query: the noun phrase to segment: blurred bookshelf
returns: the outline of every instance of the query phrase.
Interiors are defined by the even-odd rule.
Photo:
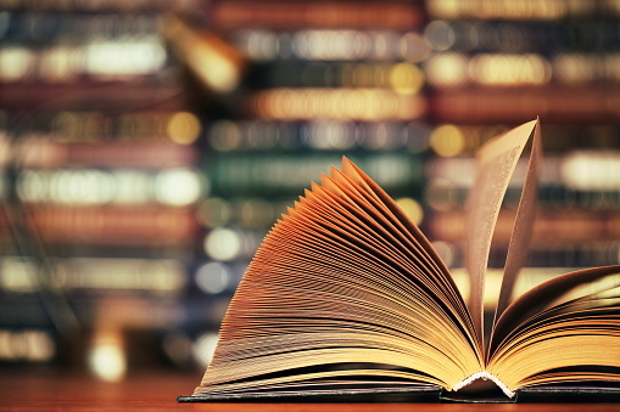
[[[0,225],[0,363],[4,365],[55,365],[90,368],[100,379],[120,380],[127,369],[160,365],[192,370],[203,370],[216,341],[219,322],[253,254],[272,224],[308,186],[346,154],[384,187],[422,228],[463,285],[464,202],[473,178],[474,151],[489,138],[540,115],[545,153],[538,219],[522,289],[571,268],[620,263],[620,1],[509,0],[457,2],[449,0],[387,1],[324,0],[311,2],[228,0],[142,1],[99,0],[61,1],[0,0]],[[490,295],[504,260],[519,191],[510,187],[499,221],[490,260]],[[524,164],[517,169],[516,183],[525,176]]]

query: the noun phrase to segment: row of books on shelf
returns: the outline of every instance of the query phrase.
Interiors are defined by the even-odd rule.
[[[12,112],[27,113],[58,110],[111,111],[109,112],[136,111],[145,108],[152,110],[169,111],[177,111],[186,109],[187,103],[180,84],[166,80],[138,80],[130,82],[120,80],[100,82],[93,81],[48,84],[43,87],[39,84],[29,83],[17,83],[5,84],[1,85],[3,98],[0,102],[0,109]]]
[[[515,20],[535,24],[539,22],[547,23],[577,18],[604,18],[617,17],[620,11],[616,0],[607,0],[585,4],[572,2],[568,0],[549,0],[540,5],[526,0],[514,1],[503,1],[487,4],[483,1],[477,1],[460,4],[446,0],[435,0],[419,2],[396,1],[388,4],[376,1],[357,3],[339,0],[325,1],[319,3],[305,2],[291,3],[271,0],[258,3],[246,0],[213,1],[209,6],[209,23],[220,30],[242,27],[264,27],[281,30],[285,29],[311,27],[334,27],[371,29],[375,28],[408,29],[419,27],[429,18],[445,19]]]
[[[550,21],[597,16],[602,17],[617,16],[620,12],[620,8],[617,0],[603,0],[596,2],[576,2],[569,0],[546,0],[541,2],[528,0],[498,0],[490,3],[483,0],[477,0],[465,2],[455,2],[451,0],[426,0],[425,5],[429,15],[434,18],[453,19],[467,18],[485,20],[499,20],[508,19],[517,20]]]
[[[172,71],[173,65],[161,39],[155,36],[147,36],[108,40],[97,39],[85,40],[77,44],[64,42],[47,45],[36,45],[17,43],[5,43],[0,49],[0,56],[2,63],[0,67],[0,83],[35,83],[39,87],[48,84],[61,84],[81,82],[107,82],[115,80],[125,80],[129,77],[163,80],[166,71]]]
[[[130,13],[106,12],[89,13],[85,12],[61,12],[49,10],[34,10],[27,8],[21,10],[5,11],[2,16],[2,29],[0,33],[0,37],[5,41],[17,44],[29,44],[35,47],[59,43],[66,44],[79,44],[91,40],[108,40],[115,39],[122,42],[131,39],[137,40],[146,36],[158,36],[161,29],[161,16],[157,13],[147,11]]]
[[[418,62],[427,56],[430,49],[424,39],[419,33],[412,31],[397,31],[386,29],[379,30],[335,29],[308,29],[293,31],[280,31],[269,29],[244,29],[235,30],[224,36],[225,40],[235,47],[244,56],[253,61],[286,60],[341,61],[385,61],[398,60]]]
[[[171,3],[166,0],[136,0],[131,2],[127,2],[123,0],[64,0],[60,1],[54,0],[0,0],[0,7],[10,10],[45,11],[50,11],[59,13],[74,12],[115,12],[119,13],[132,12],[145,12],[184,11],[195,10],[199,5],[203,3],[203,0],[181,0]]]
[[[197,141],[203,135],[205,144],[215,153],[240,152],[272,152],[284,155],[297,152],[316,152],[325,151],[355,153],[386,151],[405,151],[414,154],[429,151],[444,158],[470,155],[494,134],[505,130],[507,126],[498,123],[489,125],[442,123],[433,126],[425,121],[399,121],[395,120],[363,121],[324,119],[300,121],[268,120],[264,119],[236,120],[221,119],[209,122],[203,134],[201,122],[196,115],[185,111],[136,113],[117,116],[107,116],[100,112],[75,112],[67,111],[30,120],[18,137],[9,138],[6,134],[0,135],[0,166],[8,165],[8,154],[17,151],[18,155],[14,162],[18,167],[47,168],[65,165],[80,166],[147,168],[189,167],[198,163],[200,150]],[[620,146],[615,136],[619,128],[613,123],[572,125],[549,124],[545,150],[553,155],[545,162],[546,168],[556,169],[563,164],[590,162],[608,168]],[[443,163],[467,163],[466,158]],[[9,128],[5,117],[3,130]]]
[[[133,112],[114,112],[98,110],[87,111],[81,110],[42,110],[30,115],[25,119],[19,113],[0,111],[0,143],[5,151],[10,143],[21,144],[23,140],[35,139],[37,146],[53,143],[69,143],[76,142],[107,143],[121,141],[131,141],[140,142],[146,146],[153,142],[170,141],[181,144],[192,144],[200,135],[203,126],[195,114],[182,110],[144,110]],[[22,149],[28,152],[32,147]],[[12,136],[12,140],[8,137],[9,132]],[[165,156],[166,150],[160,155]]]
[[[572,87],[587,84],[617,84],[620,77],[618,67],[620,59],[620,53],[558,53],[550,56],[534,53],[481,53],[470,55],[454,52],[443,52],[430,55],[422,64],[423,69],[413,63],[400,61],[384,62],[330,62],[275,60],[255,65],[252,71],[252,81],[249,87],[256,89],[287,87],[295,88],[314,87],[359,87],[391,89],[403,94],[413,94],[422,90],[425,83],[434,87],[463,87],[469,85],[476,85],[488,87],[523,86],[533,86],[542,87],[554,85]]]
[[[524,21],[459,19],[455,20],[432,20],[424,28],[424,35],[433,50],[438,51],[453,51],[467,53],[540,53],[544,55],[571,52],[584,52],[601,51],[614,52],[618,50],[619,35],[616,29],[618,15],[608,16],[591,19],[586,18],[575,20],[570,19],[550,22],[531,20]]]
[[[194,164],[200,148],[191,145],[204,135],[204,143],[215,153],[232,152],[271,151],[279,153],[302,151],[378,151],[405,150],[415,154],[431,149],[435,154],[445,157],[473,154],[478,147],[497,133],[504,131],[508,126],[504,124],[472,124],[442,123],[434,125],[422,120],[412,121],[382,120],[372,122],[330,119],[318,119],[303,121],[268,120],[259,118],[242,120],[228,119],[216,119],[206,123],[204,133],[202,122],[195,114],[185,111],[148,111],[115,115],[97,111],[65,111],[50,113],[41,113],[21,126],[18,137],[11,140],[4,134],[0,135],[0,146],[5,156],[0,157],[0,164],[6,164],[11,145],[15,145],[22,153],[20,161],[24,166],[53,166],[61,160],[66,163],[103,165],[107,163],[147,168],[156,152],[163,165],[180,167]],[[619,130],[616,123],[596,124],[548,124],[546,130],[545,151],[565,153],[576,150],[619,150],[620,144],[615,137]],[[1,114],[0,121],[5,132],[17,121],[7,114]],[[138,148],[143,148],[142,156],[147,160],[134,156]]]
[[[358,5],[354,8],[345,1],[332,0],[319,3],[328,13],[324,20],[340,25],[366,24],[372,28],[376,23],[369,22],[371,14],[379,14],[381,25],[407,25],[420,22],[421,18],[418,14],[425,9],[427,14],[434,18],[454,19],[459,18],[533,20],[551,21],[568,18],[583,17],[605,17],[618,15],[620,11],[617,0],[603,0],[595,2],[576,2],[569,0],[546,0],[542,6],[537,2],[526,0],[500,0],[489,4],[483,0],[458,3],[451,0],[428,0],[423,3],[394,2],[388,7],[381,2]],[[181,0],[172,4],[165,0],[137,0],[130,3],[120,0],[64,0],[60,2],[53,0],[1,0],[0,5],[8,10],[28,10],[66,12],[80,11],[89,12],[108,12],[165,11],[169,10],[186,11],[197,11],[203,6],[218,16],[218,20],[230,25],[248,21],[250,15],[264,25],[278,25],[287,24],[286,20],[295,19],[301,24],[326,24],[322,20],[318,21],[313,16],[319,6],[314,3],[303,2],[292,4],[285,2],[286,7],[279,7],[283,2],[271,1],[257,3],[245,0],[218,0],[206,5],[202,0]]]
[[[201,262],[195,257],[205,235],[199,224],[195,209],[208,189],[206,178],[197,168],[201,154],[195,143],[203,129],[197,116],[188,111],[180,64],[172,57],[162,35],[162,12],[199,6],[196,0],[184,0],[172,3],[157,0],[121,1],[9,1],[0,1],[0,85],[2,96],[0,104],[0,250],[0,362],[54,362],[71,364],[70,358],[97,348],[100,332],[110,328],[120,356],[131,344],[148,352],[143,335],[153,344],[164,332],[184,328],[211,329],[222,315],[217,295],[226,301],[229,297],[221,287],[211,300],[203,296],[223,282],[204,282],[202,290],[195,279]]]
[[[248,151],[223,153],[208,160],[201,166],[190,167],[197,153],[185,146],[165,143],[145,146],[122,143],[109,149],[80,144],[72,149],[85,149],[63,152],[66,146],[58,147],[60,153],[49,157],[35,151],[46,149],[45,145],[24,156],[24,163],[16,176],[16,189],[23,201],[34,203],[51,203],[75,205],[100,205],[107,204],[130,205],[153,203],[172,206],[185,206],[194,204],[207,195],[212,188],[216,194],[238,195],[293,193],[310,177],[328,171],[342,156],[337,152],[299,152],[265,153],[260,156]],[[414,153],[393,151],[361,151],[350,154],[389,190],[415,189],[428,180],[436,197],[459,197],[471,186],[475,159],[467,157],[427,159]],[[563,197],[570,201],[570,195],[586,197],[589,191],[595,198],[602,192],[609,201],[620,191],[620,178],[617,166],[619,159],[618,151],[576,150],[549,156],[543,165],[542,190],[552,196]],[[129,167],[132,149],[141,150],[143,168]],[[526,164],[522,162],[518,165],[517,179],[524,179]],[[167,154],[159,160],[160,169],[153,169],[163,149]],[[128,156],[121,155],[126,149]]]
[[[586,85],[617,85],[619,78],[620,53],[555,54],[548,57],[534,53],[502,53],[480,53],[469,56],[461,53],[447,52],[435,54],[424,63],[427,82],[434,87],[442,88],[463,87],[470,85],[489,87],[527,86],[534,87],[576,87]]]
[[[171,255],[176,247],[194,251],[202,238],[202,249],[207,256],[226,261],[249,258],[260,243],[265,232],[277,217],[283,202],[277,202],[273,205],[261,199],[262,210],[250,210],[258,201],[235,202],[240,209],[232,210],[231,203],[220,199],[209,199],[203,203],[200,217],[192,210],[184,209],[178,210],[147,208],[82,207],[78,208],[45,206],[31,207],[29,215],[40,240],[54,251],[72,246],[75,251],[96,251],[100,246],[102,253],[109,252],[113,246],[122,247],[126,254],[135,253],[150,255],[157,253],[164,254],[164,249],[168,248]],[[560,238],[572,242],[592,242],[598,240],[612,241],[620,238],[620,221],[617,215],[618,204],[613,208],[595,211],[584,209],[542,209],[534,228],[538,241],[544,243]],[[424,211],[417,200],[405,197],[398,200],[411,212],[412,218],[424,226],[432,238],[454,242],[462,240],[465,232],[465,213],[456,207],[448,211]],[[508,245],[511,225],[514,219],[514,210],[506,209],[499,216],[496,243],[503,245]],[[11,232],[3,218],[1,241],[5,250],[10,250]]]

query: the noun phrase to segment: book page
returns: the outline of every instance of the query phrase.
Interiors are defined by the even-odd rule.
[[[570,299],[575,298],[574,294],[569,294],[579,287],[584,286],[588,289],[587,292],[596,293],[601,286],[598,282],[607,278],[607,281],[602,285],[606,287],[610,286],[617,288],[620,283],[620,265],[593,268],[576,271],[553,278],[537,286],[515,300],[498,319],[490,344],[491,353],[501,343],[504,338],[515,331],[520,325],[533,315],[544,311],[554,305],[559,305]]]
[[[501,205],[510,180],[519,159],[538,121],[532,121],[513,129],[487,143],[478,153],[476,173],[474,184],[469,196],[467,205],[468,209],[466,266],[470,277],[471,288],[469,305],[478,338],[481,346],[483,342],[483,297],[485,276],[492,237]]]
[[[274,226],[255,255],[236,291],[223,320],[215,355],[194,395],[268,392],[273,391],[316,391],[336,388],[397,387],[442,387],[448,390],[482,368],[482,354],[463,300],[427,240],[392,200],[366,175],[348,160],[344,158],[342,170],[333,169],[301,197]]]
[[[490,355],[486,370],[498,378],[513,391],[526,386],[540,385],[571,384],[574,388],[620,386],[620,377],[617,372],[620,365],[618,354],[618,339],[620,335],[620,265],[581,270],[566,274],[549,280],[516,299],[499,318],[489,345]]]
[[[525,263],[533,230],[536,211],[538,182],[541,165],[542,153],[540,130],[540,123],[537,119],[529,162],[516,216],[514,222],[514,228],[510,239],[499,298],[497,304],[494,322],[502,313],[509,304],[512,297],[518,274]]]

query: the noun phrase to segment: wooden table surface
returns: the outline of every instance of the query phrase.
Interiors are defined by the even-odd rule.
[[[304,412],[322,411],[357,412],[376,411],[387,412],[414,411],[418,412],[453,411],[476,411],[480,410],[509,412],[518,411],[547,412],[590,411],[594,412],[611,411],[620,411],[620,404],[488,404],[484,405],[468,404],[409,404],[405,403],[383,404],[323,404],[301,403],[203,403],[197,404],[177,403],[176,396],[190,394],[200,379],[200,373],[185,373],[166,371],[132,373],[121,383],[107,383],[96,380],[86,373],[70,372],[28,372],[17,369],[0,369],[0,411],[123,411],[127,410],[148,411],[158,411],[265,412],[269,411]]]

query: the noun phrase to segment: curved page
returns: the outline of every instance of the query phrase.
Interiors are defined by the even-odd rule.
[[[571,384],[575,386],[604,387],[614,384],[616,389],[620,383],[620,358],[618,354],[618,337],[620,333],[620,266],[611,266],[574,272],[554,278],[538,286],[515,301],[499,319],[491,344],[491,356],[487,370],[498,378],[512,390],[543,385]]]
[[[483,320],[483,298],[485,277],[492,237],[502,202],[517,163],[538,121],[531,121],[515,128],[492,140],[483,146],[477,155],[476,174],[467,205],[468,210],[466,266],[469,274],[471,283],[469,307],[480,343],[482,347],[484,329]]]

